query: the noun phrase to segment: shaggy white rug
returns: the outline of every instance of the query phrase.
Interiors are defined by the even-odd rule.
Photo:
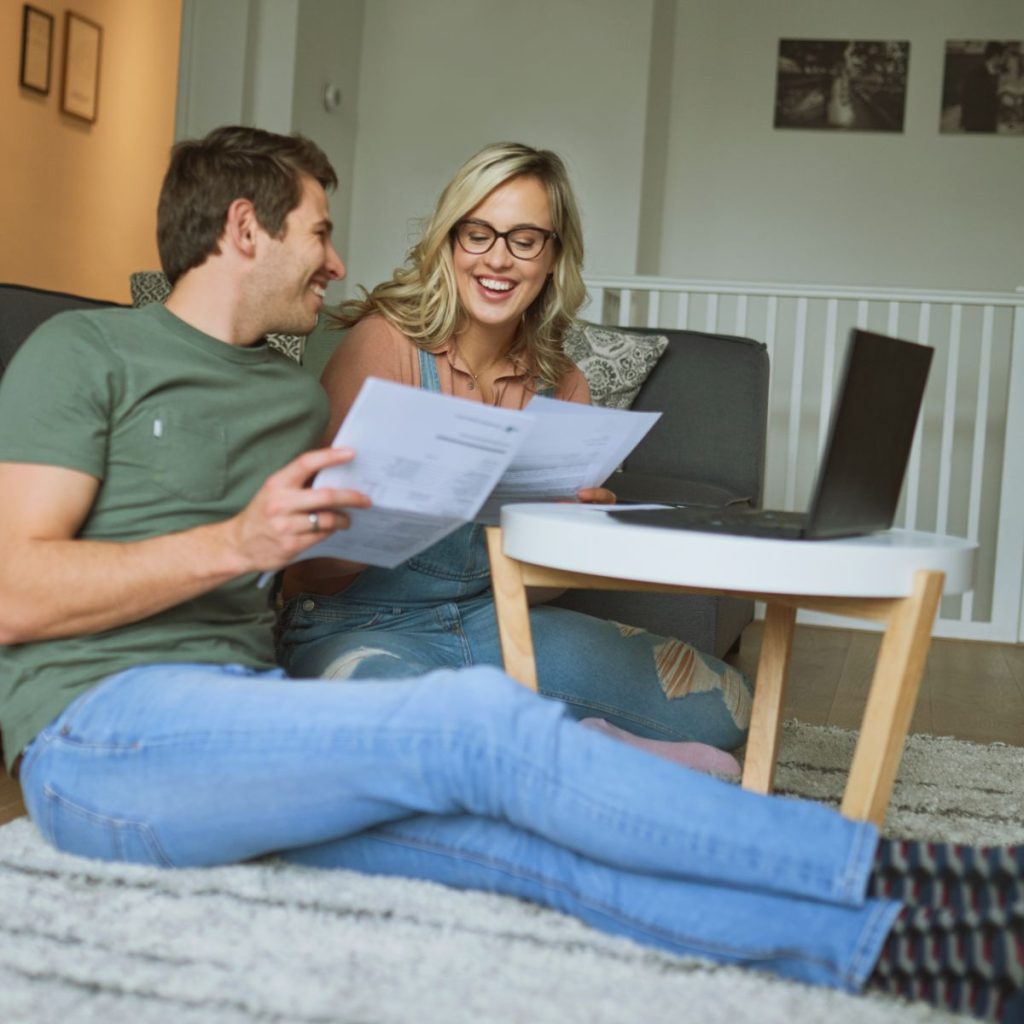
[[[273,862],[215,869],[171,871],[88,861],[56,853],[44,845],[29,822],[23,818],[0,829],[0,1022],[131,1022],[135,1024],[233,1024],[252,1021],[461,1024],[653,1024],[695,1021],[705,1024],[824,1022],[831,1024],[933,1024],[963,1019],[877,996],[851,997],[745,971],[676,958],[598,933],[570,918],[511,899],[449,890],[429,883],[312,870]],[[886,832],[929,838],[993,841],[1024,840],[1024,747],[977,746],[951,740],[911,737]],[[826,799],[837,799],[852,751],[853,734],[787,722],[778,779],[779,790]]]

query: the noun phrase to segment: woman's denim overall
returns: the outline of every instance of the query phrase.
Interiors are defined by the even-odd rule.
[[[293,677],[325,676],[352,680],[414,677],[439,668],[502,663],[483,527],[469,523],[395,569],[367,568],[347,590],[336,595],[300,594],[285,604],[278,625],[278,660]],[[749,722],[752,689],[741,672],[677,640],[568,610],[539,605],[529,612],[541,694],[564,702],[576,718],[601,717],[642,737],[702,741],[727,750],[744,743]],[[441,391],[434,357],[420,349],[421,387]]]

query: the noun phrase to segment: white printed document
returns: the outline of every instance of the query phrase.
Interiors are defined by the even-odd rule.
[[[538,397],[534,397],[524,411],[534,419],[529,433],[477,516],[478,521],[493,525],[500,522],[500,506],[513,502],[531,502],[572,498],[578,490],[602,485],[653,426],[661,414],[611,409]]]
[[[391,568],[420,552],[468,521],[497,523],[502,503],[572,498],[580,488],[600,486],[653,425],[660,414],[611,410],[535,397],[524,411],[507,410],[369,377],[364,384],[332,444],[351,447],[356,454],[350,463],[325,469],[314,479],[314,485],[357,489],[367,494],[374,505],[368,509],[350,509],[350,529],[335,531],[297,558],[338,558]]]

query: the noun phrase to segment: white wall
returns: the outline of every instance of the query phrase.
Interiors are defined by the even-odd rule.
[[[671,88],[670,140],[665,177],[658,273],[670,277],[1003,290],[1024,284],[1024,233],[1021,222],[1024,138],[938,134],[945,40],[950,39],[1024,39],[1024,4],[1019,0],[762,0],[676,0],[674,67]],[[848,38],[909,40],[911,45],[905,131],[899,134],[772,129],[778,38]]]
[[[581,200],[588,251],[587,269],[593,272],[631,271],[636,261],[652,0],[523,0],[511,5],[503,0],[374,0],[367,4],[363,40],[351,237],[348,258],[350,283],[372,286],[390,275],[416,237],[416,221],[429,213],[452,172],[471,154],[488,143],[509,139],[556,150],[566,160]]]
[[[376,285],[400,262],[444,183],[467,156],[488,142],[510,137],[557,150],[567,159],[584,208],[588,272],[784,282],[1003,290],[1024,284],[1024,238],[1020,214],[1024,161],[1024,139],[938,134],[944,42],[952,38],[1024,38],[1024,4],[1017,0],[681,0],[524,0],[511,6],[501,0],[187,0],[179,136],[231,120],[276,116],[274,97],[291,95],[292,125],[322,143],[344,179],[332,205],[352,284]],[[896,134],[776,130],[772,128],[778,39],[783,37],[905,39],[911,44],[905,132]],[[254,60],[260,27],[286,18],[275,60]],[[342,86],[342,108],[326,117],[320,93],[328,76]],[[294,78],[289,81],[282,54],[295,47]],[[205,20],[189,37],[189,16]]]
[[[338,173],[339,185],[331,200],[335,244],[342,253],[348,252],[363,12],[364,0],[184,0],[182,25],[181,70],[175,138],[199,137],[221,124],[247,124],[283,133],[299,130],[322,146]],[[330,83],[340,89],[340,105],[330,110],[324,106],[324,87]],[[337,302],[344,294],[340,285],[333,285],[328,298]]]
[[[330,201],[336,247],[346,261],[350,250],[350,221],[353,204],[353,181],[355,165],[360,68],[365,0],[299,0],[296,47],[298,56],[295,67],[292,128],[315,140],[326,152],[338,175],[338,186]],[[340,103],[329,111],[323,103],[324,87],[329,84],[336,86],[340,93]],[[328,301],[339,301],[346,292],[341,284],[333,284],[328,291]]]
[[[180,65],[175,132],[176,140],[200,136],[220,125],[239,122],[242,118],[249,78],[248,61],[249,0],[219,0],[215,3],[203,3],[199,0],[183,0],[180,51]]]

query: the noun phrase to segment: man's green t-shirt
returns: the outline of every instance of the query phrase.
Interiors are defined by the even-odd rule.
[[[269,475],[320,440],[328,415],[326,396],[315,379],[286,357],[262,344],[246,348],[229,345],[191,328],[158,303],[139,310],[116,309],[62,313],[41,326],[22,346],[0,382],[0,461],[45,464],[82,471],[101,481],[95,503],[78,536],[91,540],[131,542],[225,520],[243,509]],[[168,662],[273,667],[272,616],[267,589],[257,588],[257,574],[249,574],[159,614],[102,633],[0,647],[0,725],[8,768],[21,750],[76,697],[107,676],[135,665]]]

